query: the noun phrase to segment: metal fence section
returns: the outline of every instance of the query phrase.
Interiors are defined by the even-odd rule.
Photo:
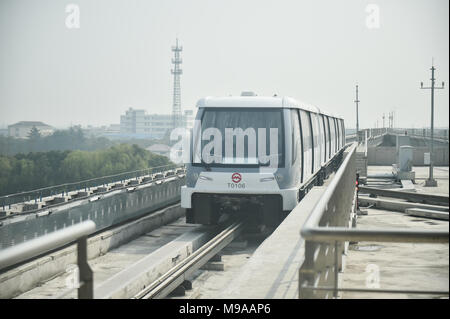
[[[404,229],[377,229],[365,230],[350,228],[351,216],[356,206],[355,177],[355,151],[356,145],[354,144],[347,153],[343,163],[321,199],[310,214],[301,231],[301,235],[305,240],[305,260],[299,270],[299,298],[323,298],[338,297],[338,291],[378,292],[436,294],[448,294],[448,291],[416,291],[376,289],[347,289],[338,287],[338,275],[342,268],[342,258],[346,242],[366,241],[391,242],[438,243],[449,243],[449,231],[428,231],[424,230],[416,231]]]
[[[358,132],[358,138],[359,142],[363,142],[366,134],[368,138],[374,138],[380,136],[384,134],[388,134],[405,135],[413,137],[429,139],[431,138],[431,133],[430,129],[419,129],[397,128],[371,128],[367,129],[363,129]],[[438,141],[445,142],[449,142],[449,129],[434,129],[434,139]],[[351,139],[353,137],[347,136]]]
[[[78,293],[78,298],[82,299],[93,298],[93,273],[87,261],[87,236],[95,231],[96,226],[93,221],[87,221],[52,233],[21,244],[16,246],[5,249],[0,251],[0,270],[28,260],[38,256],[46,252],[63,247],[68,244],[75,242],[77,243],[77,253],[79,274]]]
[[[14,204],[30,201],[36,202],[41,201],[44,197],[58,195],[64,195],[71,191],[88,191],[91,187],[104,186],[108,184],[149,175],[159,173],[164,171],[178,168],[183,166],[173,164],[149,168],[112,175],[95,178],[71,183],[67,183],[23,192],[1,196],[0,197],[0,206],[4,209]]]
[[[416,137],[431,138],[431,132],[430,128],[416,129],[400,128],[397,128],[393,129],[389,129],[389,132],[392,133],[396,134],[405,135]],[[448,142],[449,140],[449,130],[447,129],[437,129],[435,128],[433,132],[433,136],[435,140],[439,140]]]
[[[94,195],[88,198],[80,200],[78,204],[74,203],[68,203],[57,210],[53,211],[49,208],[39,212],[29,214],[22,220],[5,224],[0,227],[0,250],[35,238],[57,230],[65,228],[83,221],[90,220],[94,221],[96,225],[96,231],[98,231],[133,218],[139,217],[149,212],[156,210],[174,203],[180,200],[181,192],[181,186],[185,184],[185,177],[176,175],[171,177],[151,183],[137,185],[134,187],[126,187],[108,192],[102,195]]]

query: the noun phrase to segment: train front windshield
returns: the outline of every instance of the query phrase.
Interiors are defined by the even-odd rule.
[[[201,163],[213,166],[231,166],[235,165],[264,166],[283,166],[284,162],[283,149],[284,148],[283,117],[281,109],[208,108],[206,108],[201,119]]]

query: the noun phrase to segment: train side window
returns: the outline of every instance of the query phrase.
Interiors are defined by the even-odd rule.
[[[307,112],[309,120],[310,126],[311,147],[311,160],[312,158],[311,165],[311,174],[315,173],[314,172],[315,162],[314,163],[315,151],[315,139],[314,134],[315,130],[313,125],[312,114],[314,113],[308,112]]]
[[[301,182],[302,184],[306,177],[304,176],[305,156],[305,148],[303,140],[303,131],[301,121],[300,110],[297,110],[297,116],[299,123],[299,130],[300,136],[299,141],[300,145],[301,161]]]
[[[340,135],[339,120],[335,118],[336,132],[337,137],[336,140],[336,150],[339,150],[340,148]]]
[[[336,134],[336,153],[339,149],[339,134],[337,120],[335,117],[334,119]]]
[[[328,160],[331,156],[331,138],[330,133],[329,118],[328,116],[324,116],[325,125],[326,133],[326,144],[327,154],[327,158]]]
[[[324,117],[321,113],[319,116],[319,122],[321,137],[321,144],[322,156],[323,162],[326,162],[326,132],[324,124]]]
[[[337,130],[336,119],[334,118],[332,118],[334,134],[334,145],[335,147],[334,152],[336,153],[338,149],[338,139]]]
[[[331,117],[329,118],[330,126],[331,144],[331,155],[334,155],[336,150],[336,135],[334,119]]]
[[[300,116],[302,135],[303,139],[302,140],[304,153],[303,156],[303,170],[304,182],[311,175],[312,169],[312,139],[310,119],[308,112],[300,110]]]
[[[292,135],[292,149],[291,147],[292,153],[292,164],[295,163],[300,147],[300,137],[301,139],[300,130],[299,117],[298,113],[296,109],[291,109],[291,115]]]
[[[320,154],[319,156],[320,151],[319,147],[320,143],[319,136],[319,131],[317,115],[316,113],[310,113],[311,121],[312,123],[313,141],[314,154],[313,159],[314,164],[313,168],[313,172],[321,167],[320,166]]]
[[[340,148],[343,146],[342,139],[343,136],[342,127],[341,119],[339,119],[337,120],[340,134],[339,144]]]
[[[338,119],[334,118],[335,125],[336,135],[336,153],[339,149],[339,133],[338,129],[337,120]]]

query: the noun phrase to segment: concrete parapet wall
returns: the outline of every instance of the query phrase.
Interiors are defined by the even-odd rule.
[[[386,147],[382,146],[378,147],[369,147],[367,156],[368,160],[368,165],[391,165],[397,162],[396,147]],[[434,165],[439,166],[449,166],[449,147],[434,147]],[[429,147],[415,147],[413,151],[413,166],[424,166],[424,154],[429,152]]]

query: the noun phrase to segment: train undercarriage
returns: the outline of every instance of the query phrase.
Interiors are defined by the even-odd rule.
[[[282,199],[281,195],[273,194],[222,194],[196,193],[192,195],[192,208],[186,210],[186,223],[195,223],[207,225],[214,225],[218,223],[223,219],[230,215],[245,215],[252,224],[273,227],[278,225],[289,213],[282,210]]]

